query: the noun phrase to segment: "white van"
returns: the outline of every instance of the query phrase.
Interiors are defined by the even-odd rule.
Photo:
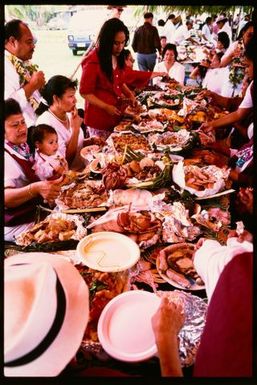
[[[82,10],[78,10],[71,18],[69,23],[67,36],[68,40],[68,45],[72,52],[75,56],[79,50],[85,51],[89,47],[92,42],[96,40],[98,34],[103,24],[107,19],[107,10],[106,6],[88,6],[87,8]]]

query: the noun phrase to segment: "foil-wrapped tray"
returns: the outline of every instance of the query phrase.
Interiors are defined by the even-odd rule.
[[[181,364],[182,367],[188,367],[193,365],[194,363],[201,336],[205,323],[206,318],[207,304],[205,300],[189,293],[178,290],[172,291],[158,291],[157,294],[161,296],[166,296],[172,301],[181,304],[184,310],[185,318],[185,322],[179,334],[179,352]],[[94,357],[102,361],[105,361],[112,358],[104,351],[100,342],[92,342],[88,340],[85,340],[81,342],[80,351],[85,355]]]

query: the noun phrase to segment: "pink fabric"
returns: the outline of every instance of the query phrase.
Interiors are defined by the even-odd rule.
[[[252,314],[253,296],[253,253],[243,253],[235,256],[228,264],[223,271],[218,282],[209,305],[205,326],[196,358],[193,375],[196,377],[252,377]]]

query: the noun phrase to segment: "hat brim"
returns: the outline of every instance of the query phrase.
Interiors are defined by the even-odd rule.
[[[48,376],[57,376],[73,358],[80,346],[89,318],[89,293],[87,285],[76,268],[72,266],[71,269],[71,263],[67,261],[65,257],[47,253],[35,252],[18,254],[8,258],[4,262],[5,266],[10,266],[17,263],[38,263],[47,262],[51,264],[55,270],[62,285],[65,293],[66,301],[66,312],[62,326],[56,338],[44,353],[39,357],[28,364],[16,367],[5,367],[4,372],[5,376],[33,377]]]

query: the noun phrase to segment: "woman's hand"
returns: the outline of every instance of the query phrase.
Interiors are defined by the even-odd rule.
[[[50,204],[52,204],[58,196],[60,192],[62,184],[63,179],[63,175],[61,177],[55,180],[46,181],[48,180],[36,182],[31,185],[31,193],[36,195],[36,193],[42,196],[44,200],[48,202]]]
[[[202,129],[202,131],[207,133],[214,130],[215,128],[213,122],[214,121],[208,121],[210,122],[206,122],[202,123],[200,127],[199,128],[200,132]]]
[[[121,115],[121,111],[115,106],[107,104],[105,107],[105,111],[110,115],[113,116],[119,116]]]
[[[83,121],[83,119],[78,115],[78,111],[76,107],[74,107],[74,108],[71,112],[71,127],[75,132],[79,132],[81,125]]]
[[[161,343],[168,339],[172,336],[176,336],[177,337],[180,330],[184,323],[185,318],[182,309],[182,305],[177,305],[167,299],[169,298],[165,297],[161,299],[161,303],[157,311],[152,318],[152,326],[155,336],[157,343]]]

